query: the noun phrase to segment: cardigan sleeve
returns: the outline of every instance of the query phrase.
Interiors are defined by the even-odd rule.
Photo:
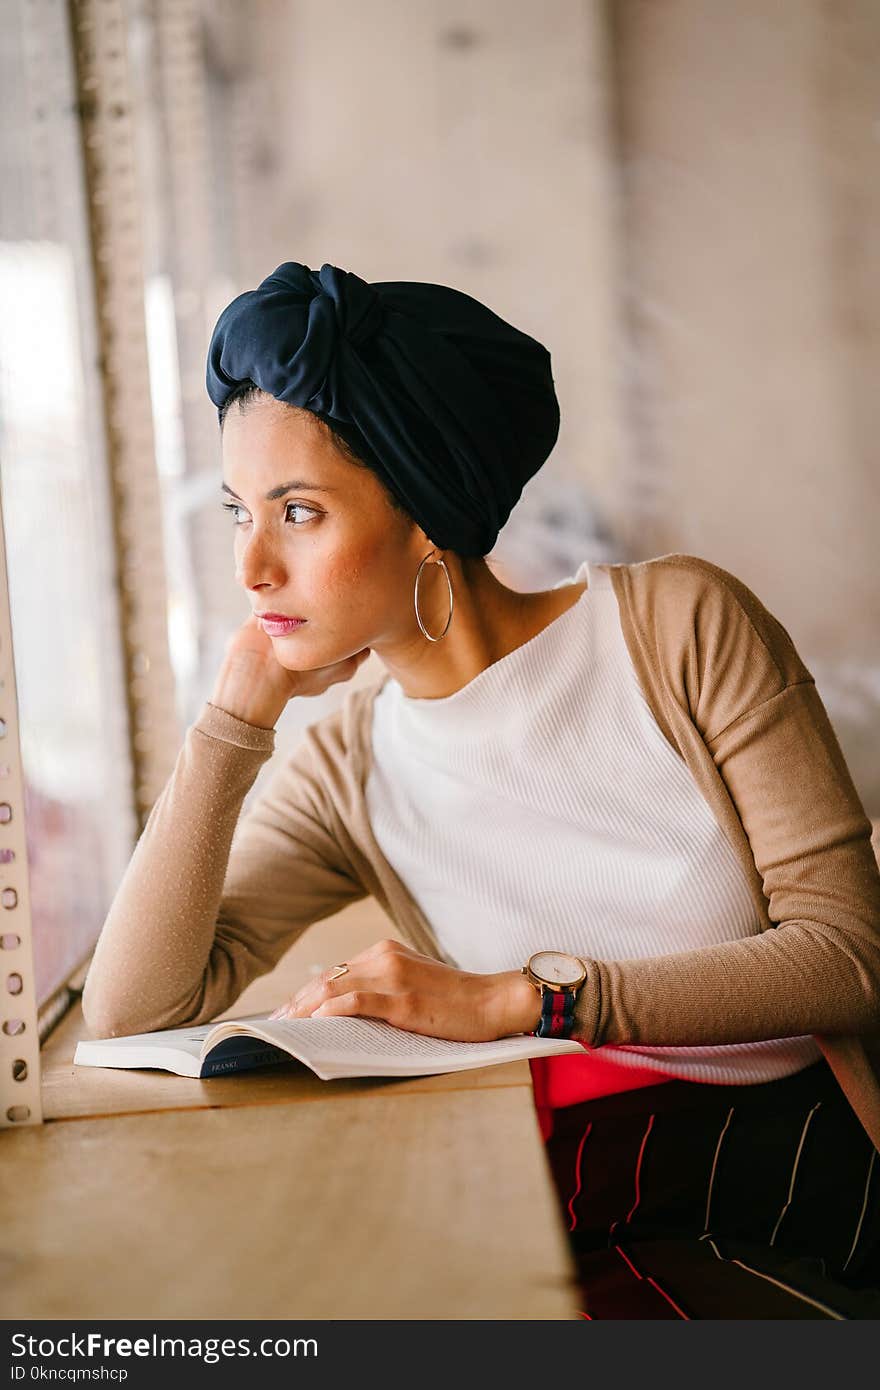
[[[319,772],[320,745],[309,726],[297,747],[277,767],[263,792],[241,817],[242,802],[274,747],[275,731],[249,724],[207,701],[187,734],[168,782],[153,806],[104,923],[83,987],[82,1010],[91,1036],[108,1037],[206,1022],[232,1005],[252,979],[269,971],[306,927],[367,893],[327,825]]]
[[[689,608],[689,632],[677,642],[658,622],[658,641],[671,643],[680,680],[670,683],[671,697],[692,722],[738,814],[762,882],[772,927],[754,936],[690,951],[627,961],[591,961],[594,988],[580,993],[575,1034],[592,1047],[611,1042],[653,1045],[717,1045],[810,1034],[871,1034],[880,1028],[880,873],[871,842],[871,827],[815,683],[784,628],[738,579],[696,558],[682,567],[692,575],[670,598],[680,615],[683,592],[694,592],[693,570],[702,575]]]

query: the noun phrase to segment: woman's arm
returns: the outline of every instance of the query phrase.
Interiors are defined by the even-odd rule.
[[[208,701],[187,734],[169,781],[155,803],[110,908],[85,981],[81,1007],[91,1035],[107,1037],[198,1023],[212,1018],[232,1004],[251,980],[271,969],[305,927],[366,894],[326,826],[315,768],[316,740],[310,728],[239,823],[242,801],[274,748],[275,730],[252,725]]]
[[[713,1045],[816,1033],[864,1034],[880,1029],[880,873],[871,843],[871,828],[814,680],[796,652],[788,633],[745,585],[717,567],[690,557],[669,557],[667,606],[655,602],[652,633],[657,650],[675,650],[683,676],[679,710],[668,710],[670,722],[685,709],[719,773],[748,838],[774,927],[755,936],[702,949],[639,960],[589,961],[591,979],[578,999],[576,1035],[589,1044]]]

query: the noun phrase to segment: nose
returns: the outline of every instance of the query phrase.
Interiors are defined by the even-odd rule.
[[[254,590],[267,586],[283,588],[286,578],[286,572],[281,555],[270,537],[255,528],[250,537],[246,540],[238,554],[235,576],[237,581],[248,590]]]

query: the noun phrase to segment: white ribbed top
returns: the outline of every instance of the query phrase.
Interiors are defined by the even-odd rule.
[[[389,678],[374,701],[372,765],[366,788],[367,806],[378,845],[431,924],[442,947],[461,969],[483,972],[517,969],[537,949],[554,948],[599,959],[629,959],[691,950],[758,933],[760,924],[743,870],[687,766],[660,731],[640,686],[625,643],[610,575],[585,561],[565,584],[589,582],[582,598],[532,639],[491,665],[453,695],[441,699],[407,698],[396,680]],[[602,1056],[625,1065],[649,1066],[686,1079],[726,1083],[762,1082],[798,1071],[823,1055],[813,1036],[756,1043],[694,1047],[605,1046]]]

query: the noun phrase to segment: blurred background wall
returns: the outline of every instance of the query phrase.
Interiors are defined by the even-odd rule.
[[[880,330],[880,7],[871,0],[736,0],[357,0],[5,0],[2,53],[20,99],[3,98],[0,252],[20,282],[47,252],[78,264],[75,301],[80,326],[95,320],[98,348],[70,349],[86,398],[115,425],[98,440],[77,434],[74,455],[114,525],[80,560],[95,593],[130,595],[100,640],[125,652],[131,759],[129,789],[141,823],[214,679],[227,635],[250,611],[233,575],[231,526],[219,506],[220,456],[216,416],[203,387],[209,333],[223,305],[286,260],[342,265],[366,279],[430,279],[463,288],[549,346],[563,416],[559,442],[503,530],[492,559],[512,588],[542,589],[572,574],[582,559],[634,560],[678,550],[704,556],[740,576],[788,628],[825,701],[869,814],[880,815],[880,592],[877,341]],[[33,465],[18,381],[38,375],[46,345],[0,332],[0,459],[7,530],[32,526],[20,481]],[[39,711],[26,695],[40,670],[27,577],[44,541],[38,532],[11,572],[23,728]],[[318,699],[292,702],[279,723],[279,749],[345,697],[339,685]],[[41,212],[49,184],[34,175],[36,147],[51,151],[71,190],[64,216]],[[55,600],[95,640],[90,613],[70,610],[65,562],[44,570]],[[97,936],[104,913],[92,902],[77,943]],[[56,676],[57,692],[77,686],[75,652]],[[46,83],[47,45],[71,89]],[[141,520],[117,521],[134,487]],[[355,680],[372,682],[381,667],[373,657]],[[76,790],[53,788],[75,816]]]
[[[616,95],[616,164],[626,269],[621,282],[632,362],[627,413],[650,502],[630,540],[640,555],[682,550],[711,558],[744,579],[789,629],[829,708],[857,783],[873,814],[880,812],[880,752],[877,737],[880,696],[880,388],[880,7],[872,0],[710,3],[705,0],[624,0],[606,7]]]

